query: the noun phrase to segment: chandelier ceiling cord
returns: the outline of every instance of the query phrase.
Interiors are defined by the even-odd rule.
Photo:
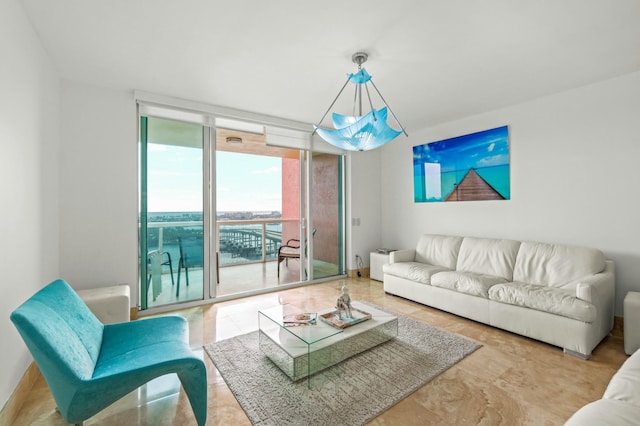
[[[339,148],[354,151],[363,151],[377,148],[389,142],[402,133],[409,136],[374,83],[371,77],[362,65],[368,58],[368,53],[358,52],[352,55],[352,61],[358,65],[358,71],[352,74],[348,74],[347,79],[339,92],[317,125],[315,125],[313,134],[317,133],[329,143]],[[333,113],[332,119],[335,129],[326,129],[319,127],[343,92],[349,82],[355,85],[353,108],[351,116]],[[374,108],[367,82],[371,84],[385,106],[377,110]],[[387,124],[387,115],[389,111],[401,130],[399,131],[392,128]],[[363,85],[370,107],[370,112],[363,115]]]

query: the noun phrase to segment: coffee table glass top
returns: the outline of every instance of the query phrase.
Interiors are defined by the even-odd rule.
[[[303,312],[290,305],[279,305],[277,306],[259,311],[259,320],[262,322],[263,318],[270,321],[281,329],[303,341],[306,345],[312,345],[330,337],[343,333],[343,330],[331,326],[317,319],[316,324],[303,326],[284,326],[283,319],[285,314],[298,313]],[[292,343],[289,341],[276,341],[286,348]],[[272,338],[279,340],[278,335],[271,335]],[[261,324],[261,329],[264,329],[264,324]]]

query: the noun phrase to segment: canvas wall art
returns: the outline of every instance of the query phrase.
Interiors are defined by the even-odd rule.
[[[510,167],[509,158],[508,127],[504,126],[475,133],[413,147],[414,187],[414,202],[437,202],[491,200],[510,200]]]

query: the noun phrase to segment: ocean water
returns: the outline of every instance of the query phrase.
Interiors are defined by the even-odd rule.
[[[170,254],[174,274],[177,274],[177,270],[180,257],[179,245],[175,242],[176,238],[172,238],[173,241],[168,241],[165,235],[171,235],[170,229],[175,231],[175,227],[166,227],[164,230],[165,237],[163,243],[162,251]],[[220,264],[223,265],[258,260],[256,259],[247,259],[240,257],[232,257],[232,253],[220,252]],[[262,228],[262,224],[249,224],[245,225],[221,225],[221,229],[228,228],[240,229],[246,231],[253,231],[260,234]],[[266,232],[273,235],[282,235],[282,223],[266,224]],[[157,250],[159,245],[157,243],[149,242],[148,251]],[[182,229],[193,231],[197,231],[201,233],[203,227],[186,227]],[[150,228],[149,233],[155,233],[156,237],[158,234],[158,228]],[[168,266],[163,266],[164,274],[169,272]],[[165,256],[162,261],[167,260]]]
[[[476,170],[479,176],[489,183],[495,190],[507,200],[510,200],[510,167],[508,163],[507,165],[497,166],[482,168]]]
[[[500,195],[506,199],[510,199],[510,164],[495,166],[475,169],[476,173],[497,191]],[[443,201],[451,194],[467,174],[468,170],[457,170],[459,171],[444,172],[440,174],[441,191],[442,197],[424,200],[424,183],[416,181],[414,185],[414,196],[416,202],[425,201],[434,202]],[[419,180],[419,177],[413,177]]]

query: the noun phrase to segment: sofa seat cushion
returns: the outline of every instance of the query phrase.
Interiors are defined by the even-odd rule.
[[[437,273],[431,277],[431,285],[444,288],[479,297],[488,298],[488,291],[493,285],[508,282],[503,278],[499,277],[468,272],[452,271],[445,271]]]
[[[593,322],[596,317],[596,309],[594,305],[586,301],[577,298],[573,292],[563,289],[519,282],[511,282],[513,283],[497,284],[490,288],[488,293],[489,299],[498,302],[525,307],[541,311],[555,314],[585,322]]]
[[[631,357],[626,360],[610,381],[604,393],[603,399],[612,399],[633,404],[640,409],[640,352],[636,351]]]
[[[424,284],[430,284],[431,277],[438,272],[447,271],[445,267],[436,266],[419,262],[400,262],[396,263],[383,265],[383,273],[399,277],[404,278]]]

